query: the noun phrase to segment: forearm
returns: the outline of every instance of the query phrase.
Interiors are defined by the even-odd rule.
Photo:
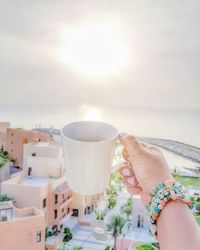
[[[200,249],[200,229],[197,224],[194,217],[189,209],[186,204],[181,201],[172,201],[168,202],[162,211],[159,218],[157,222],[158,234],[158,238],[160,245],[161,250],[195,250]]]

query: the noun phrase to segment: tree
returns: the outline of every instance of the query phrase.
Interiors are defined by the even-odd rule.
[[[108,208],[110,209],[114,208],[116,204],[116,200],[114,196],[111,195],[108,199]]]
[[[195,207],[196,205],[197,215],[200,214],[200,202],[196,202]]]
[[[110,231],[111,232],[114,239],[114,245],[113,249],[116,250],[116,245],[117,235],[118,237],[121,233],[122,229],[126,222],[125,218],[119,214],[113,214],[109,219],[109,224],[107,225],[108,229],[108,231]]]
[[[117,194],[115,187],[111,184],[107,187],[106,192],[106,194],[110,196],[116,196]]]
[[[83,248],[79,246],[78,247],[74,247],[73,250],[82,250]]]
[[[174,178],[177,176],[177,168],[176,165],[172,171],[172,174]]]
[[[122,206],[120,210],[121,212],[126,214],[128,220],[132,212],[132,198],[129,198],[125,204],[123,205]]]
[[[65,227],[64,230],[64,236],[65,234],[63,241],[66,242],[70,241],[73,237],[72,233],[70,229],[71,228]]]
[[[154,250],[155,248],[150,244],[141,244],[136,246],[136,250]]]

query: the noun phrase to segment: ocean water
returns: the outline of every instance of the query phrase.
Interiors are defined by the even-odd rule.
[[[139,136],[154,137],[175,140],[195,146],[200,147],[200,110],[169,110],[163,109],[133,108],[124,108],[112,109],[100,107],[97,107],[97,111],[100,115],[102,120],[111,123],[118,128],[119,131],[124,131]],[[54,109],[50,108],[33,110],[23,107],[23,109],[9,108],[0,109],[0,121],[11,121],[12,126],[28,128],[34,128],[35,126],[60,128],[70,122],[83,119],[85,115],[79,107],[75,108],[60,108]],[[92,108],[94,106],[90,106],[88,109]],[[83,112],[87,113],[87,109]]]

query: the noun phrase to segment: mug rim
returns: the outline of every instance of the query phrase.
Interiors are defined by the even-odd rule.
[[[111,124],[106,122],[89,120],[84,120],[82,121],[77,121],[71,122],[62,127],[62,129],[60,131],[61,137],[70,140],[74,142],[83,143],[100,143],[107,142],[111,141],[115,139],[119,136],[119,133],[116,127],[115,127]],[[94,122],[99,123],[106,125],[108,125],[114,129],[116,133],[112,138],[104,139],[106,140],[94,141],[84,141],[71,138],[65,135],[63,131],[67,126],[74,124],[80,123],[84,123],[85,122],[92,122],[90,123]]]

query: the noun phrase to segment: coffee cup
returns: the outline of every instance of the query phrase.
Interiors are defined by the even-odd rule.
[[[105,190],[109,183],[110,177],[112,171],[112,167],[115,154],[118,144],[118,131],[115,127],[110,124],[104,122],[92,121],[79,121],[77,122],[73,122],[63,127],[61,131],[62,140],[63,146],[64,158],[64,162],[66,170],[67,180],[69,187],[74,191],[78,193],[89,195],[100,193]]]

